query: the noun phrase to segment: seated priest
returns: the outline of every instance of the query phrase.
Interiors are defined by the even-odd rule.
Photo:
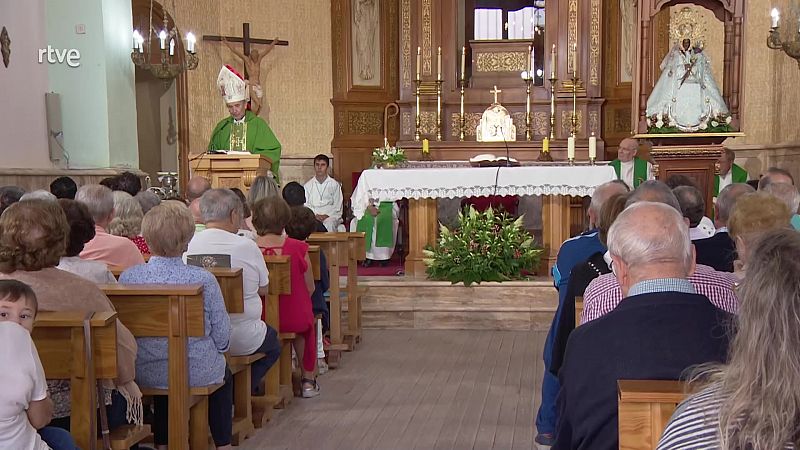
[[[343,197],[340,183],[328,175],[330,159],[326,155],[320,154],[314,157],[314,164],[315,176],[304,185],[306,201],[305,206],[313,211],[317,219],[323,223],[326,229],[330,232],[343,231],[338,229],[342,222]]]
[[[635,189],[641,182],[655,178],[653,177],[652,164],[645,160],[636,157],[639,147],[639,143],[636,139],[630,138],[625,138],[620,142],[618,150],[618,158],[609,163],[614,168],[618,178],[626,183],[631,189]]]
[[[715,176],[715,184],[713,197],[717,197],[723,188],[733,183],[746,183],[748,179],[748,173],[741,167],[734,163],[735,157],[735,152],[728,148],[724,148],[719,160],[720,174]]]
[[[218,123],[211,134],[208,150],[224,150],[247,151],[254,154],[259,154],[269,158],[272,162],[271,170],[278,180],[279,173],[281,150],[281,145],[267,123],[248,109],[249,93],[249,86],[242,76],[229,65],[224,65],[218,74],[217,84],[221,94],[231,115]]]
[[[353,218],[350,224],[350,232],[364,232],[366,244],[366,258],[362,266],[368,267],[374,262],[379,262],[381,266],[387,266],[394,252],[399,221],[399,208],[395,202],[389,201],[381,202],[373,199],[366,209],[364,216],[360,219]]]

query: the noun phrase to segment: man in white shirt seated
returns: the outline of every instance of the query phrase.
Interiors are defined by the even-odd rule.
[[[319,154],[314,159],[314,163],[315,177],[312,178],[304,185],[306,200],[305,206],[311,209],[314,213],[317,219],[323,223],[329,232],[344,231],[344,229],[338,229],[342,222],[343,197],[341,187],[338,181],[328,175],[329,165],[330,161],[327,155]]]
[[[242,205],[237,195],[229,189],[210,189],[200,199],[200,211],[206,228],[203,232],[194,234],[184,258],[193,255],[230,255],[230,264],[232,268],[242,268],[244,303],[244,313],[230,314],[232,331],[230,341],[230,353],[234,356],[251,355],[255,353],[262,353],[266,356],[251,365],[251,387],[254,394],[258,393],[257,388],[268,370],[279,358],[280,346],[276,330],[266,325],[262,319],[262,304],[261,296],[267,296],[269,279],[267,268],[261,251],[253,240],[237,235],[243,214]]]

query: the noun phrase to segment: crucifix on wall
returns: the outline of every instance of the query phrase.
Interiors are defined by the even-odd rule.
[[[263,58],[272,51],[276,45],[287,46],[290,44],[286,40],[254,38],[250,36],[250,23],[243,23],[243,30],[242,37],[228,36],[204,35],[202,40],[209,41],[223,42],[235,55],[241,59],[244,66],[244,76],[246,80],[250,81],[251,93],[252,110],[257,116],[261,110],[263,91],[261,87],[260,72],[260,65]],[[264,44],[268,45],[267,49],[262,52],[255,48],[251,48],[251,44]],[[240,50],[231,43],[242,43],[242,50]]]

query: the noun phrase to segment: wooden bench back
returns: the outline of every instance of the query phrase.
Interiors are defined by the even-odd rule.
[[[97,435],[97,422],[93,420],[98,406],[96,380],[117,378],[116,316],[116,312],[101,312],[89,313],[89,336],[92,346],[92,358],[87,358],[84,324],[88,314],[84,311],[42,312],[38,313],[32,335],[47,379],[70,379],[71,425],[71,434],[80,448],[90,448]]]
[[[650,450],[655,448],[667,424],[677,405],[687,397],[687,384],[681,381],[663,380],[618,380],[618,387],[619,445],[620,450]]]
[[[308,253],[311,264],[312,271],[314,280],[317,281],[321,279],[321,272],[320,263],[321,259],[320,255],[321,249],[319,245],[309,245]]]
[[[170,450],[184,448],[189,438],[189,409],[190,402],[188,352],[188,338],[205,336],[202,285],[133,285],[112,284],[99,286],[114,305],[120,321],[137,337],[166,337],[168,344],[168,400],[170,443]]]
[[[575,296],[575,327],[577,328],[581,323],[581,318],[583,311],[584,307],[583,296]]]
[[[326,255],[329,266],[336,265],[347,265],[348,261],[348,233],[325,233],[319,232],[317,233],[312,233],[307,240],[307,243],[314,245],[319,245]],[[331,272],[331,277],[335,274]]]
[[[208,269],[215,277],[220,287],[225,302],[227,313],[244,313],[243,268],[226,268],[214,267]]]

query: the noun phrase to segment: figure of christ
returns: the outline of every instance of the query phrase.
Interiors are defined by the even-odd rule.
[[[245,67],[248,82],[250,83],[250,88],[253,94],[250,98],[251,102],[251,111],[258,116],[262,106],[263,90],[261,86],[260,73],[260,67],[262,59],[270,53],[278,42],[278,38],[273,39],[272,41],[262,53],[258,49],[252,48],[249,55],[245,55],[243,51],[239,50],[224,37],[222,37],[222,41],[235,55],[241,59]]]
[[[356,34],[355,44],[359,75],[362,80],[370,80],[374,77],[374,73],[372,65],[375,52],[375,44],[377,37],[378,13],[377,2],[374,0],[354,0],[354,27]]]

